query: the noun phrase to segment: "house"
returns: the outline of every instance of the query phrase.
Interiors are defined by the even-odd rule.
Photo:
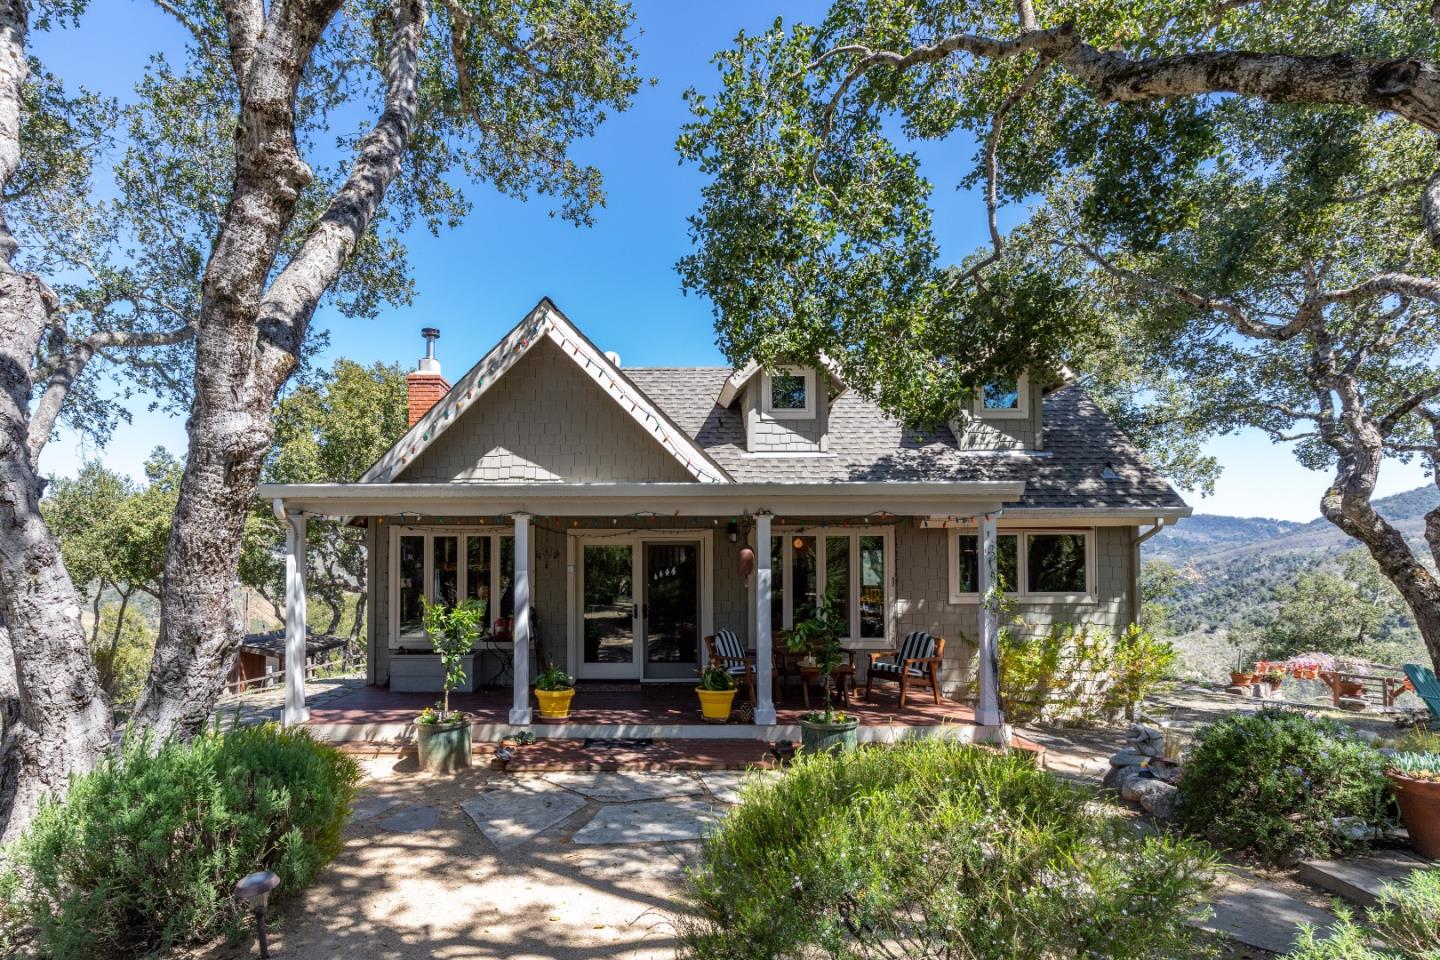
[[[345,516],[366,527],[369,550],[368,683],[379,689],[410,683],[428,645],[420,621],[421,599],[484,598],[494,634],[472,667],[483,684],[491,673],[509,686],[509,723],[530,724],[531,658],[512,654],[535,643],[539,656],[583,680],[644,686],[693,680],[706,654],[702,637],[730,629],[758,654],[759,686],[753,721],[761,733],[778,720],[768,678],[775,634],[802,618],[820,591],[834,591],[854,649],[888,649],[916,629],[945,637],[942,689],[951,696],[979,677],[975,719],[981,733],[1002,728],[995,678],[997,615],[981,599],[998,572],[1028,623],[1086,622],[1120,630],[1138,617],[1139,544],[1162,525],[1190,514],[1185,503],[1080,388],[1037,373],[1013,383],[982,385],[949,425],[928,433],[908,430],[823,368],[622,367],[545,299],[452,385],[442,375],[433,344],[409,380],[411,428],[356,484],[262,485],[261,492],[289,524],[288,628],[293,642],[304,622],[303,545],[307,516]],[[290,675],[287,720],[305,720],[303,676]]]
[[[285,674],[286,636],[283,629],[260,633],[250,633],[243,636],[236,656],[227,675],[225,691],[241,692],[274,686]],[[310,632],[306,641],[305,658],[307,668],[313,672],[331,652],[345,647],[348,641],[343,637],[318,635]]]

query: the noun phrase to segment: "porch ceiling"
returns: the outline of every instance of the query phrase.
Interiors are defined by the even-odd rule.
[[[526,483],[261,484],[258,495],[275,503],[278,510],[321,516],[393,515],[402,512],[444,516],[530,513],[539,515],[626,516],[648,513],[664,516],[705,516],[751,514],[767,511],[781,515],[853,515],[883,512],[903,516],[971,516],[1000,512],[1003,504],[1018,500],[1024,493],[1024,482],[912,482],[736,483],[602,483],[588,484]]]

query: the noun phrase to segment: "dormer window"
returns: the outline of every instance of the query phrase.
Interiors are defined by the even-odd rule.
[[[793,367],[765,374],[762,386],[762,407],[764,415],[776,419],[811,419],[815,417],[815,374],[813,370]]]
[[[1022,374],[1019,378],[984,384],[976,393],[974,414],[982,418],[1025,418],[1029,416],[1028,387],[1028,377]]]

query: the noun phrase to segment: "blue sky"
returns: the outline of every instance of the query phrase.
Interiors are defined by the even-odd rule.
[[[777,0],[730,0],[724,3],[677,3],[672,0],[634,0],[643,34],[638,39],[641,70],[658,82],[641,90],[631,111],[610,119],[576,155],[602,168],[609,203],[589,229],[549,217],[543,201],[520,203],[474,188],[475,212],[461,228],[436,238],[417,228],[409,242],[418,296],[412,306],[366,322],[321,315],[318,322],[330,330],[331,346],[322,363],[343,355],[362,362],[380,360],[413,363],[423,352],[418,329],[429,324],[443,329],[438,351],[447,373],[464,371],[542,295],[548,295],[604,349],[616,350],[626,365],[719,363],[708,302],[683,294],[673,264],[688,248],[685,219],[696,208],[700,179],[692,168],[679,166],[672,143],[687,114],[680,95],[688,86],[714,90],[716,73],[709,59],[741,30],[762,30],[779,13],[788,19],[817,19],[826,4]],[[130,92],[152,50],[179,51],[183,32],[147,0],[105,0],[93,3],[79,30],[33,35],[35,52],[61,77],[123,98]],[[1253,432],[1212,442],[1210,448],[1227,467],[1213,498],[1187,497],[1198,511],[1306,520],[1314,518],[1328,476],[1301,468],[1286,449]],[[184,421],[138,410],[102,452],[63,435],[43,454],[43,471],[71,475],[86,457],[102,456],[113,468],[138,477],[149,449],[160,443],[179,453],[185,447]],[[937,184],[940,240],[956,259],[985,238],[980,195],[953,190],[972,154],[969,145],[946,145],[925,150],[926,170]],[[1427,481],[1419,468],[1387,465],[1380,493],[1403,491]],[[941,165],[953,159],[953,174]]]

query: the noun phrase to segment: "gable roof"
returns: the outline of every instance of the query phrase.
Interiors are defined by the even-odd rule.
[[[565,317],[546,296],[477,363],[359,479],[361,483],[391,483],[469,408],[499,382],[507,371],[543,339],[551,340],[575,365],[577,370],[590,378],[693,476],[701,483],[730,483],[728,473]]]
[[[742,367],[732,370],[722,386],[716,402],[722,407],[731,407],[740,396],[746,386],[762,369],[757,361],[751,360]],[[820,360],[821,369],[825,371],[832,386],[829,397],[831,404],[845,389],[845,383],[840,377],[838,365],[823,355]]]
[[[629,376],[738,482],[975,481],[1024,481],[1025,493],[1013,507],[1060,510],[1125,510],[1188,511],[1185,502],[1137,448],[1078,386],[1064,386],[1047,394],[1044,401],[1044,452],[1007,454],[960,449],[948,426],[925,432],[908,428],[853,391],[838,398],[830,412],[826,454],[770,455],[747,453],[743,413],[720,404],[723,387],[732,372],[729,368],[657,367],[628,369]],[[1108,464],[1116,476],[1108,480],[1103,473]]]

